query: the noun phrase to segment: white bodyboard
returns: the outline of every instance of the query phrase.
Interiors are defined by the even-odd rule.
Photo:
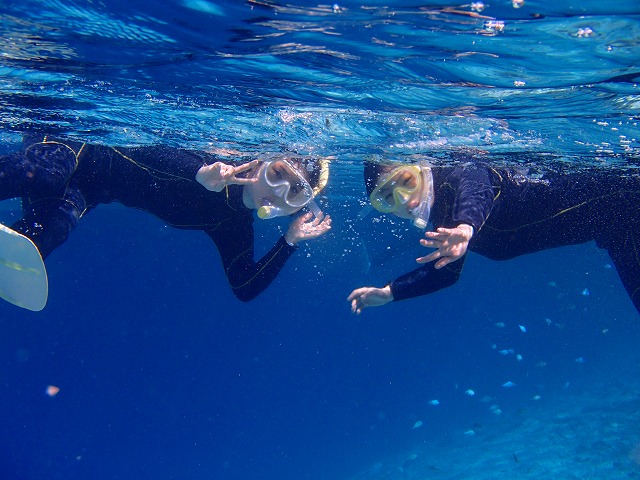
[[[32,311],[40,311],[45,307],[48,296],[48,281],[44,262],[36,246],[29,238],[5,226],[0,223],[0,297],[13,304]]]

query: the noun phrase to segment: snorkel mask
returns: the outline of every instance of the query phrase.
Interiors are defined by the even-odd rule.
[[[295,166],[288,160],[284,158],[278,158],[266,161],[257,172],[258,182],[263,187],[267,188],[270,195],[265,195],[276,200],[259,206],[257,212],[259,219],[269,219],[281,216],[289,216],[305,206],[317,216],[320,211],[313,199],[326,184],[328,177],[328,161],[320,160],[321,173],[318,185],[315,190],[302,174],[299,168]]]
[[[434,197],[433,186],[433,177],[430,167],[422,167],[415,165],[406,165],[395,168],[391,171],[381,176],[370,196],[372,207],[383,213],[389,213],[408,212],[413,218],[413,225],[424,230],[427,226]],[[420,194],[420,204],[409,212],[406,205],[416,194]]]

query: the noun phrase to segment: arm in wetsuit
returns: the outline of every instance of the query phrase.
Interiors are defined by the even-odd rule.
[[[225,222],[214,228],[204,230],[216,245],[219,251],[224,270],[231,288],[238,299],[244,302],[252,300],[265,290],[277,276],[291,255],[296,251],[297,247],[290,246],[282,236],[271,249],[260,259],[256,262],[254,258],[254,240],[253,217],[250,211],[244,212],[241,220],[231,222]]]
[[[462,224],[473,226],[474,235],[480,230],[491,213],[495,197],[494,189],[491,179],[491,171],[486,167],[479,165],[466,165],[449,169],[444,168],[439,171],[434,167],[435,213],[439,213],[439,218],[433,219],[443,227],[454,228]],[[455,284],[459,278],[466,258],[466,253],[460,258],[442,268],[435,268],[433,261],[422,267],[401,276],[389,284],[393,297],[396,301],[432,293]]]

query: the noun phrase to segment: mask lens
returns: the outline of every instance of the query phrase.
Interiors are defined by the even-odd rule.
[[[307,204],[313,197],[313,190],[306,179],[288,162],[284,160],[276,160],[267,166],[265,173],[267,184],[273,188],[276,195],[284,200],[289,206],[296,207],[301,207]]]
[[[395,211],[407,203],[413,194],[421,188],[421,172],[418,166],[407,166],[396,168],[388,174],[380,179],[379,183],[370,196],[370,200],[372,205],[375,209],[384,213],[390,213]]]

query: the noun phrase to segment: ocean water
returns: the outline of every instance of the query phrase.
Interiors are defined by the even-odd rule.
[[[103,0],[0,0],[0,153],[16,150],[25,132],[48,132],[108,145],[164,144],[187,148],[226,149],[247,157],[286,150],[333,157],[330,181],[319,203],[335,219],[331,233],[300,248],[270,288],[250,304],[241,303],[230,293],[216,251],[202,233],[174,230],[147,214],[114,204],[100,207],[85,217],[68,241],[47,259],[51,295],[46,310],[33,314],[4,303],[0,305],[0,471],[6,479],[329,479],[640,478],[638,317],[605,253],[590,244],[553,250],[504,262],[493,262],[471,253],[459,284],[435,294],[352,315],[345,297],[357,286],[381,284],[412,268],[420,250],[416,228],[378,215],[357,218],[365,201],[361,162],[372,154],[399,160],[425,155],[445,164],[451,154],[482,152],[501,165],[636,168],[640,157],[640,6],[636,0],[602,1],[447,2],[374,0],[319,3],[311,1]],[[286,220],[257,222],[258,254],[282,234]],[[19,201],[6,201],[0,207],[3,224],[19,217]],[[48,384],[61,388],[55,397],[45,394]]]

